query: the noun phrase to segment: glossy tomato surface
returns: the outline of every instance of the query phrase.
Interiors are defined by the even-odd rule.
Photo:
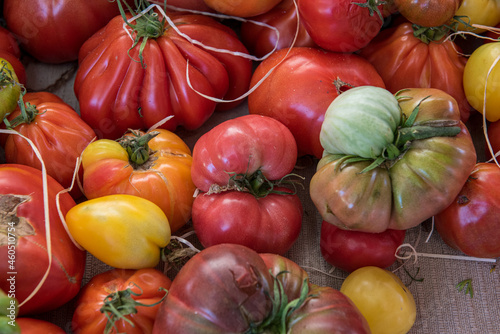
[[[332,101],[343,91],[352,87],[368,85],[385,87],[383,80],[373,66],[363,58],[357,55],[336,53],[309,47],[291,48],[289,55],[287,49],[280,50],[259,64],[252,77],[251,86],[259,86],[248,96],[248,107],[250,113],[268,116],[278,120],[290,129],[297,143],[298,155],[313,155],[320,159],[324,151],[319,139],[319,134],[326,110]],[[271,73],[264,81],[260,82],[270,71]]]
[[[1,246],[0,258],[2,262],[0,266],[0,288],[7,292],[11,288],[9,279],[15,278],[15,294],[20,304],[19,315],[25,315],[46,312],[61,306],[76,296],[80,288],[85,268],[86,252],[79,249],[75,246],[66,231],[60,219],[56,205],[56,194],[62,191],[63,187],[51,177],[47,176],[47,186],[48,210],[47,221],[45,217],[42,172],[32,167],[15,164],[2,164],[0,168],[0,196],[2,200],[3,210],[10,214],[4,216],[3,224],[6,233]],[[75,202],[68,193],[62,193],[59,198],[60,210],[64,214],[74,206]],[[29,295],[33,292],[42,279],[44,283],[32,298],[28,300]],[[50,271],[47,277],[43,278],[50,264]],[[49,260],[49,249],[51,253]]]
[[[500,235],[498,227],[500,220],[500,167],[493,163],[482,162],[477,164],[460,192],[450,206],[435,216],[435,223],[436,229],[442,238],[449,246],[470,256],[486,258],[498,258],[500,254],[500,246],[498,242]]]

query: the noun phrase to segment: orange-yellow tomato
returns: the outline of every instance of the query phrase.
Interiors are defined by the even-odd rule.
[[[190,219],[194,193],[196,189],[191,179],[191,168],[192,158],[190,149],[180,137],[168,130],[158,129],[158,134],[148,141],[147,157],[139,163],[131,161],[133,152],[127,152],[126,148],[117,141],[101,139],[89,144],[82,154],[83,178],[83,187],[86,198],[91,199],[112,194],[128,194],[138,196],[150,200],[161,208],[168,218],[172,232],[176,231]],[[144,132],[136,131],[137,136],[144,136]],[[126,138],[139,138],[129,133]]]
[[[216,11],[225,14],[240,17],[249,17],[259,15],[264,13],[270,10],[282,0],[204,0],[205,4]]]

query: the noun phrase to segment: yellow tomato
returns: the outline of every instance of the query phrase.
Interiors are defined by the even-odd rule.
[[[282,0],[204,0],[205,4],[216,11],[225,14],[240,17],[249,17],[259,15],[265,13],[270,10],[275,6]]]
[[[344,281],[339,290],[351,299],[366,319],[373,334],[404,334],[408,332],[414,324],[416,317],[416,305],[412,294],[395,274],[387,270],[372,266],[367,266],[356,270],[349,275]]]
[[[66,223],[70,233],[77,243],[101,261],[115,268],[132,269],[138,269],[154,267],[159,263],[161,251],[169,242],[171,234],[168,219],[162,210],[154,203],[138,196],[123,194],[105,196],[85,201],[71,208],[66,215]]]
[[[486,119],[492,123],[500,119],[500,61],[492,68],[495,61],[499,61],[500,53],[500,42],[493,43],[487,43],[482,45],[475,50],[468,59],[464,69],[464,74],[463,81],[465,94],[469,103],[473,108],[482,113],[485,111]],[[483,104],[486,97],[486,106]],[[486,95],[485,92],[485,85],[486,87]]]
[[[468,23],[469,25],[476,24],[493,27],[499,23],[500,23],[500,0],[464,0],[455,14],[456,17],[460,16],[462,20]],[[458,27],[458,31],[472,31],[476,33],[481,33],[485,31],[485,29],[471,27],[460,23]]]

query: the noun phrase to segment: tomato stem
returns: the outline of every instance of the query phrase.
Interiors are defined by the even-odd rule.
[[[276,194],[285,195],[296,194],[296,181],[287,181],[285,179],[291,176],[297,176],[303,179],[304,178],[296,174],[288,174],[279,180],[269,181],[260,169],[251,174],[243,173],[228,173],[230,176],[229,183],[227,189],[235,189],[239,191],[246,191],[259,198],[265,197],[271,193]],[[276,190],[275,187],[285,186],[290,184],[294,189],[293,193],[288,191]]]

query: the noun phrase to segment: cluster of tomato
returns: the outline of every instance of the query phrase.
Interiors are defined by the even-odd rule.
[[[17,323],[28,334],[27,316],[58,308],[79,295],[70,330],[76,333],[182,333],[259,333],[265,331],[300,333],[315,329],[326,334],[343,327],[357,333],[409,332],[416,318],[415,300],[396,275],[384,269],[393,264],[406,231],[435,215],[437,229],[446,243],[470,256],[499,258],[496,193],[500,169],[495,163],[477,162],[476,149],[466,124],[474,110],[484,113],[489,129],[489,152],[500,150],[499,96],[494,61],[500,54],[499,42],[483,44],[483,37],[498,37],[484,28],[500,24],[500,3],[486,0],[487,9],[472,1],[407,2],[291,0],[239,1],[234,0],[146,1],[67,0],[56,9],[46,1],[4,0],[3,13],[8,29],[0,29],[1,90],[0,115],[3,120],[0,136],[5,162],[0,167],[3,239],[0,260],[0,288],[7,294],[6,309],[15,296]],[[307,190],[322,219],[320,247],[326,261],[350,273],[339,291],[310,283],[307,273],[284,255],[300,237],[304,210],[298,194],[301,176],[294,173],[298,157],[309,156],[319,164]],[[79,104],[79,112],[50,92],[27,92],[20,47],[37,61],[51,63],[77,62],[74,92]],[[203,249],[186,262],[172,281],[155,267],[165,258],[174,234],[190,223]],[[195,132],[215,113],[238,107],[247,100],[249,114],[226,121],[201,134],[192,151],[175,131],[180,127]],[[97,275],[82,289],[87,253],[115,269]],[[480,44],[469,58],[463,55],[455,41],[467,32],[478,33]],[[388,290],[384,301],[366,297],[374,287]],[[14,331],[11,317],[0,325]]]

